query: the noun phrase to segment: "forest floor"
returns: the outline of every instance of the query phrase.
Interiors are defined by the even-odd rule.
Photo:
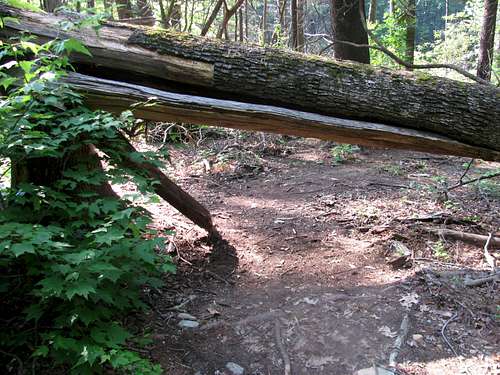
[[[459,181],[468,159],[393,150],[358,149],[322,141],[233,133],[229,137],[204,140],[199,146],[170,147],[171,163],[165,164],[170,175],[210,210],[223,239],[214,245],[207,242],[206,234],[164,202],[147,207],[154,213],[157,227],[176,245],[169,248],[177,264],[177,274],[168,276],[164,288],[145,293],[154,311],[143,320],[155,340],[147,351],[170,375],[259,374],[326,374],[330,375],[369,374],[499,374],[498,282],[490,282],[474,287],[465,286],[464,281],[485,276],[491,271],[484,257],[484,243],[474,245],[434,235],[428,229],[447,228],[465,232],[500,235],[500,180],[486,180],[454,189],[445,197],[438,192],[445,182],[451,185]],[[474,162],[466,179],[500,168],[500,163]],[[397,370],[386,372],[391,359],[397,363]],[[489,246],[490,255],[499,257],[498,247]],[[409,253],[401,257],[405,245]],[[174,229],[175,237],[166,231]]]

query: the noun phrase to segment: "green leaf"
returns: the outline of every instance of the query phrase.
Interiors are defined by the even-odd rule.
[[[34,246],[30,243],[23,243],[19,244],[14,244],[11,246],[11,250],[17,258],[18,257],[26,253],[28,253],[35,254],[36,252]]]
[[[45,345],[41,345],[33,352],[32,356],[35,357],[46,357],[49,351],[49,348]]]
[[[66,40],[65,39],[63,47],[66,51],[68,53],[75,52],[84,54],[88,56],[92,56],[92,55],[88,49],[81,42],[76,39],[72,38],[70,38]]]
[[[66,297],[70,300],[76,295],[82,296],[86,299],[88,299],[88,295],[91,293],[95,293],[96,289],[91,285],[83,283],[79,283],[77,284],[72,286],[68,288],[65,292]]]

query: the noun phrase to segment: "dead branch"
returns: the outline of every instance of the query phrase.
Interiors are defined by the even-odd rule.
[[[282,358],[284,363],[284,375],[291,375],[291,365],[290,360],[282,339],[280,323],[279,319],[275,319],[275,335],[276,343],[280,352]]]
[[[131,155],[135,154],[138,152],[121,133],[117,133],[119,147],[121,147],[126,151],[128,156],[117,162],[124,167],[145,171],[149,177],[159,182],[154,184],[154,190],[158,195],[199,226],[209,232],[210,236],[217,236],[217,232],[213,224],[211,216],[207,209],[189,194],[172,181],[157,167],[152,164],[144,162],[139,162],[133,159]],[[103,145],[105,150],[109,145]]]
[[[389,366],[391,367],[395,367],[397,363],[397,356],[399,355],[402,345],[406,340],[406,337],[408,333],[409,329],[409,315],[405,314],[400,326],[399,334],[395,341],[393,350],[390,354],[389,359]]]
[[[489,233],[488,238],[484,246],[484,254],[486,261],[492,270],[492,272],[495,272],[496,268],[496,259],[489,253],[488,248],[493,237],[492,233]]]
[[[486,174],[474,179],[472,179],[465,181],[461,181],[455,185],[451,186],[446,189],[446,193],[457,188],[476,182],[487,179],[495,178],[500,176],[500,171],[496,173],[490,174]]]
[[[492,281],[496,281],[500,280],[500,273],[495,273],[495,274],[488,276],[482,278],[465,280],[463,285],[470,287],[480,286],[481,285]]]
[[[500,238],[491,236],[491,239],[487,236],[471,233],[458,231],[449,229],[440,228],[436,229],[427,227],[423,229],[428,232],[436,235],[442,237],[447,237],[453,239],[458,240],[476,245],[482,245],[489,240],[488,246],[500,247]]]

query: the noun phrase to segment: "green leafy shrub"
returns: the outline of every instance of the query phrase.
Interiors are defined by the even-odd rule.
[[[132,123],[131,113],[125,113],[118,117],[85,107],[81,96],[60,81],[70,67],[67,55],[73,51],[89,54],[86,48],[75,39],[56,40],[40,45],[28,37],[1,44],[0,85],[4,93],[0,102],[0,152],[4,173],[11,172],[12,184],[5,183],[0,196],[0,297],[1,301],[0,314],[0,361],[9,372],[28,367],[39,372],[66,373],[87,374],[113,371],[134,374],[160,374],[162,369],[131,349],[135,335],[124,323],[124,317],[147,308],[140,298],[144,285],[161,286],[161,273],[175,271],[170,257],[157,255],[164,244],[149,227],[151,220],[146,211],[132,202],[101,193],[108,182],[134,182],[142,193],[149,193],[154,183],[140,171],[121,168],[119,162],[126,155],[140,161],[156,162],[147,154],[136,153],[127,155],[119,131]],[[99,153],[81,152],[89,149],[90,145],[98,145]]]
[[[353,158],[355,153],[359,151],[359,147],[355,145],[345,144],[340,144],[336,146],[335,146],[330,149],[330,154],[333,159],[333,163],[335,164],[339,164],[344,162],[349,159]]]

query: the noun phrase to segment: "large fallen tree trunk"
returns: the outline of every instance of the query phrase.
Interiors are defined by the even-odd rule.
[[[161,30],[133,27],[107,23],[100,28],[98,36],[92,29],[65,33],[57,26],[61,19],[51,15],[23,11],[0,5],[0,15],[18,16],[20,23],[7,23],[7,27],[0,31],[0,37],[4,38],[24,30],[46,39],[71,36],[82,40],[93,54],[92,59],[83,55],[74,56],[79,71],[118,81],[139,84],[153,88],[198,96],[237,101],[243,105],[268,104],[278,107],[332,117],[355,120],[362,124],[385,124],[393,129],[400,128],[399,138],[390,139],[386,146],[481,157],[492,160],[499,160],[500,142],[500,90],[492,86],[466,83],[423,75],[374,68],[366,65],[336,61],[279,50],[227,43]],[[299,128],[299,119],[284,126],[278,110],[275,120],[264,126],[255,121],[246,128],[260,130],[265,126],[276,132],[282,132],[294,124]],[[435,137],[435,142],[421,143],[417,148],[414,141],[403,142],[412,137],[403,135],[409,128]],[[344,129],[343,139],[333,135],[331,139],[348,140],[353,143],[364,143],[355,139],[365,136],[371,129],[354,131]],[[325,138],[322,127],[303,125],[295,132],[305,136]],[[455,152],[448,146],[436,147],[440,140],[455,141],[472,151]],[[219,124],[229,127],[228,120]],[[205,122],[200,115],[198,122]]]
[[[361,121],[344,119],[301,111],[260,104],[253,104],[168,92],[128,83],[114,81],[73,73],[64,80],[86,94],[88,105],[117,113],[132,107],[136,117],[154,121],[178,121],[190,123],[202,123],[208,125],[310,137],[312,133],[318,139],[334,139],[341,142],[375,146],[423,151],[431,150],[435,153],[467,156],[489,160],[500,160],[500,153],[489,149],[467,145],[449,138],[428,132]]]

